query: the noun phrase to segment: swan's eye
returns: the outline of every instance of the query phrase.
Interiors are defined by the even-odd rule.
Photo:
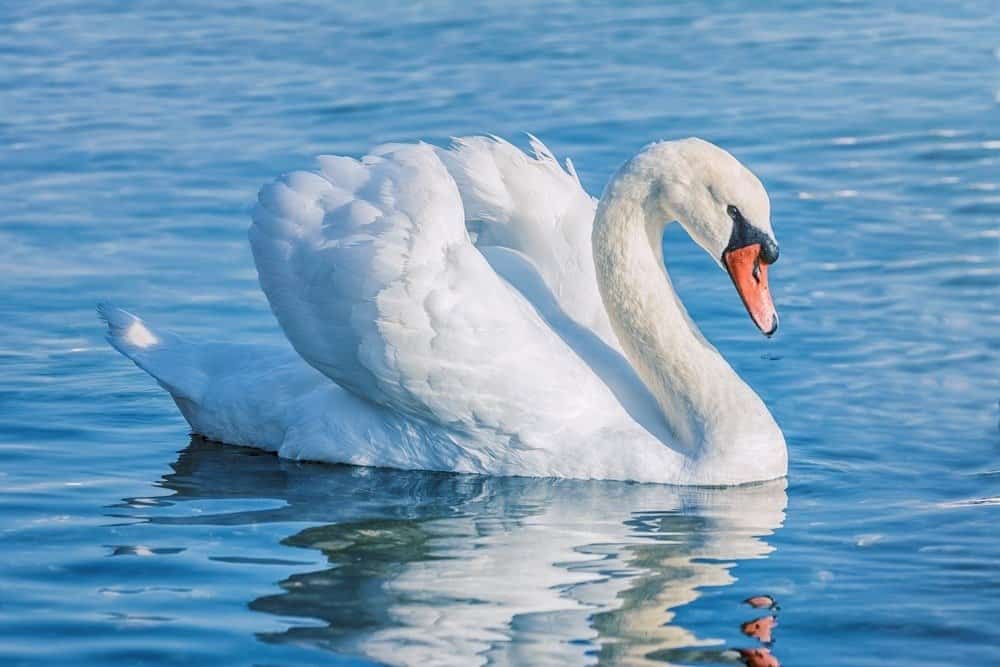
[[[736,206],[730,205],[727,208],[727,212],[730,217],[735,221],[739,220],[742,216],[739,210]]]

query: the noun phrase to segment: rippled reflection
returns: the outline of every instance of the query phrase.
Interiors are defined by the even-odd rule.
[[[785,482],[734,489],[689,489],[647,485],[420,473],[292,463],[253,451],[192,439],[161,484],[175,493],[159,502],[172,505],[170,516],[152,516],[153,523],[196,525],[244,525],[275,522],[315,523],[284,538],[282,544],[322,552],[329,565],[295,574],[279,582],[280,592],[249,601],[251,609],[285,618],[305,619],[282,632],[258,635],[262,641],[311,645],[394,664],[472,664],[487,660],[525,664],[541,661],[627,663],[684,661],[738,662],[738,653],[675,622],[675,610],[697,599],[705,586],[725,586],[735,581],[730,571],[740,560],[764,557],[773,550],[764,539],[783,524],[786,501]],[[283,506],[212,513],[180,513],[184,503],[243,498],[260,507],[261,498],[280,500]]]

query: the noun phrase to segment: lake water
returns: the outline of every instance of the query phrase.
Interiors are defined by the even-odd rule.
[[[982,665],[1000,662],[1000,437],[998,433],[1000,297],[1000,44],[994,3],[770,3],[759,10],[734,2],[605,7],[603,3],[322,3],[148,2],[93,1],[5,3],[0,8],[0,530],[0,657],[5,665],[210,664],[735,664],[739,649],[768,648],[740,625],[773,612],[740,604],[748,595],[771,594],[780,602],[771,657],[787,665]],[[676,228],[665,239],[669,268],[695,320],[770,405],[790,444],[788,483],[722,490],[397,472],[288,462],[249,450],[192,440],[167,394],[104,343],[93,305],[107,299],[190,336],[274,342],[282,338],[258,287],[244,233],[258,185],[325,152],[359,154],[377,142],[491,132],[524,143],[519,131],[536,132],[559,156],[571,156],[586,186],[595,194],[618,165],[649,140],[698,135],[727,147],[759,174],[770,191],[782,258],[770,274],[783,329],[769,342],[757,333],[724,275]]]

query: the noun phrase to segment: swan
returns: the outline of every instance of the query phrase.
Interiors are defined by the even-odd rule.
[[[316,171],[291,173],[261,188],[248,232],[260,285],[291,347],[189,341],[108,303],[98,306],[111,345],[156,379],[170,394],[194,433],[213,440],[262,448],[288,458],[358,465],[499,475],[624,480],[685,485],[735,485],[784,477],[788,455],[782,433],[766,406],[699,331],[673,289],[663,260],[662,239],[666,225],[675,221],[729,274],[754,324],[769,337],[779,324],[768,286],[768,266],[779,258],[767,193],[757,177],[725,150],[697,138],[651,143],[623,165],[611,179],[599,201],[584,192],[571,161],[562,164],[533,136],[531,155],[496,137],[467,137],[443,148],[421,143],[383,145],[364,157],[321,156]]]

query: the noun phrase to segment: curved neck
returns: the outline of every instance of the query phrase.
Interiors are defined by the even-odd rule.
[[[738,423],[741,416],[762,411],[770,417],[759,398],[739,377],[713,346],[698,331],[672,287],[662,257],[662,234],[672,212],[663,210],[655,180],[643,173],[626,165],[609,185],[598,206],[593,231],[593,251],[598,284],[609,319],[627,357],[658,404],[679,445],[690,453],[739,441],[739,429],[752,425]]]

